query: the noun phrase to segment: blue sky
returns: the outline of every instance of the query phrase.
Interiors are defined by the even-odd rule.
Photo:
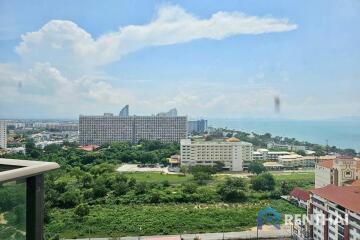
[[[360,116],[360,27],[360,1],[353,0],[301,1],[267,1],[259,0],[237,1],[156,1],[107,1],[102,4],[98,1],[0,1],[0,93],[3,97],[0,103],[0,118],[48,117],[53,118],[75,118],[80,114],[100,114],[104,112],[118,112],[124,104],[130,104],[130,111],[134,114],[150,114],[176,107],[180,113],[195,117],[280,117],[301,119],[352,116]],[[274,96],[279,96],[281,100],[281,114],[274,114]]]

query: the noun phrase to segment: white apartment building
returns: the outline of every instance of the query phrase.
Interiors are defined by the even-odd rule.
[[[328,185],[328,186],[311,190],[310,196],[310,200],[308,208],[308,214],[322,214],[327,219],[336,219],[337,216],[344,218],[346,214],[348,217],[348,224],[339,222],[336,224],[330,221],[326,221],[325,225],[319,224],[314,224],[309,226],[310,236],[315,240],[360,240],[360,187],[352,186],[343,186],[341,187],[333,185]]]
[[[360,179],[360,161],[353,158],[339,157],[335,159],[323,160],[318,162],[315,167],[315,188],[323,187],[328,185],[333,184],[337,186],[351,185],[352,181]]]
[[[270,151],[267,149],[256,149],[258,150],[253,152],[253,156],[254,160],[271,161],[278,161],[278,158],[281,156],[290,155],[290,153],[286,151]]]
[[[158,140],[164,142],[178,142],[182,139],[187,137],[187,116],[181,116],[170,117],[166,116],[115,116],[112,114],[104,114],[104,116],[80,116],[79,121],[79,139],[80,145],[88,145],[93,144],[98,145],[102,145],[106,143],[119,142],[119,141],[136,143],[141,140]]]
[[[306,150],[306,146],[297,145],[281,144],[276,143],[272,142],[273,143],[268,143],[267,146],[268,149],[275,148],[284,150],[293,151],[304,151]]]
[[[253,159],[252,153],[253,149],[252,144],[247,142],[243,142],[236,138],[230,138],[224,141],[223,140],[215,141],[193,141],[189,139],[181,139],[181,164],[188,166],[203,165],[214,166],[218,162],[224,162],[225,168],[231,171],[243,171],[243,161],[252,161]]]
[[[315,165],[315,163],[316,157],[312,156],[308,156],[304,157],[300,155],[296,154],[292,154],[290,155],[279,156],[278,159],[278,163],[282,165],[283,165],[284,168],[307,167],[314,167]]]
[[[7,148],[7,125],[6,121],[0,120],[0,148],[5,149]]]

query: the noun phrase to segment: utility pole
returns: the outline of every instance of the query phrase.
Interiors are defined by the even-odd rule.
[[[329,153],[329,149],[328,140],[326,140],[326,155],[330,154]]]

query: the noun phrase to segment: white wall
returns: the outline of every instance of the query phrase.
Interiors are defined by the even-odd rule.
[[[331,184],[331,172],[329,168],[321,167],[323,166],[316,165],[315,168],[315,188],[318,188],[323,187],[327,185]]]

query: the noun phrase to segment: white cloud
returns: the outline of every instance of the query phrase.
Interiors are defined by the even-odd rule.
[[[284,32],[293,30],[297,28],[296,24],[289,23],[287,19],[279,19],[271,17],[263,17],[251,16],[237,12],[217,12],[207,19],[201,19],[187,12],[179,6],[168,5],[160,8],[151,22],[143,25],[130,25],[119,29],[118,31],[105,34],[96,39],[83,29],[71,21],[57,20],[53,20],[44,25],[40,30],[22,35],[22,41],[16,48],[16,52],[24,59],[31,62],[35,61],[40,62],[50,62],[55,66],[60,67],[61,65],[92,66],[103,65],[120,59],[127,54],[149,46],[155,46],[168,45],[187,42],[198,39],[212,39],[219,40],[233,35],[246,34],[259,34],[275,32]]]
[[[2,97],[2,104],[6,105],[11,104],[12,108],[15,112],[23,111],[23,108],[29,105],[33,109],[33,113],[36,115],[39,109],[45,109],[50,114],[56,113],[74,116],[82,111],[85,113],[94,110],[90,108],[104,109],[128,102],[133,103],[134,96],[128,90],[115,87],[106,82],[106,77],[102,76],[83,76],[79,78],[67,78],[63,76],[59,70],[48,63],[36,63],[31,69],[21,72],[17,69],[8,65],[0,65],[0,94]],[[7,81],[8,78],[13,81]]]
[[[124,104],[129,104],[140,112],[145,113],[153,113],[159,111],[164,111],[168,108],[177,107],[184,113],[197,116],[203,114],[213,115],[226,114],[230,116],[235,116],[240,112],[250,112],[268,105],[269,101],[276,90],[270,89],[249,91],[224,84],[221,91],[218,86],[208,85],[199,87],[192,85],[178,89],[172,86],[164,91],[155,88],[145,97],[140,94],[138,90],[115,86],[116,79],[103,73],[98,75],[99,67],[119,60],[126,55],[146,47],[167,45],[183,43],[198,39],[207,39],[220,40],[233,35],[270,33],[291,31],[297,28],[296,24],[289,23],[287,19],[251,16],[237,12],[218,12],[205,19],[201,19],[187,12],[179,6],[168,5],[159,8],[151,22],[143,25],[130,25],[120,28],[116,31],[104,34],[96,38],[73,22],[64,20],[51,20],[37,31],[27,33],[21,36],[22,40],[15,50],[22,60],[21,64],[14,66],[0,64],[0,94],[5,101],[0,102],[0,107],[8,114],[24,112],[29,116],[75,116],[79,113],[91,114],[117,110]],[[259,74],[258,79],[265,77]]]

